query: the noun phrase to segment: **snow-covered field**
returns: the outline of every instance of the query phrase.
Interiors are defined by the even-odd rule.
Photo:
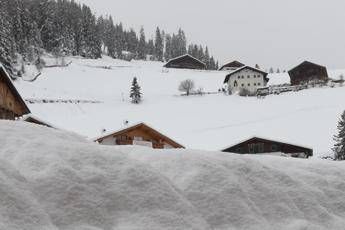
[[[34,82],[19,80],[14,83],[25,99],[72,99],[98,101],[103,103],[87,104],[56,103],[52,104],[28,104],[34,115],[57,126],[80,134],[90,138],[100,136],[103,129],[108,131],[120,129],[126,119],[131,123],[146,122],[190,149],[219,150],[234,143],[252,136],[261,136],[313,147],[316,155],[329,154],[333,144],[332,137],[335,133],[338,118],[345,107],[345,88],[320,88],[288,93],[277,96],[269,96],[264,99],[250,98],[242,98],[238,96],[226,96],[222,94],[214,94],[202,96],[180,97],[177,89],[180,82],[186,79],[194,79],[197,88],[201,87],[207,92],[217,92],[223,85],[226,72],[165,69],[161,67],[164,63],[135,61],[131,62],[121,61],[105,57],[99,60],[87,60],[79,58],[69,58],[66,62],[72,60],[72,64],[65,68],[54,68],[44,69],[42,75]],[[140,105],[134,105],[129,102],[129,90],[133,77],[137,77],[144,95],[144,102]],[[275,74],[269,76],[271,84],[280,84],[289,82],[288,74]],[[330,71],[331,77],[338,77],[344,70]]]
[[[306,160],[269,156],[246,156],[226,153],[191,150],[154,150],[142,147],[128,147],[100,146],[74,134],[22,122],[0,121],[0,230],[158,230],[162,229],[181,230],[192,229],[199,230],[260,229],[273,230],[277,229],[288,230],[342,229],[345,224],[345,163],[315,159]]]

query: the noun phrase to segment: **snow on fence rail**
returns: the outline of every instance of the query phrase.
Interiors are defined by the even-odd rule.
[[[329,87],[333,88],[337,85],[339,85],[339,87],[343,87],[343,85],[344,81],[336,81],[332,80],[328,82],[320,81],[318,81],[310,82],[306,84],[300,85],[291,86],[290,84],[278,85],[274,85],[267,87],[258,89],[257,92],[257,97],[265,97],[265,96],[273,94],[278,95],[282,93],[289,92],[295,92],[311,88],[322,87]]]
[[[71,99],[25,99],[26,102],[30,104],[52,104],[56,103],[65,104],[97,104],[102,103],[101,101],[89,100]]]

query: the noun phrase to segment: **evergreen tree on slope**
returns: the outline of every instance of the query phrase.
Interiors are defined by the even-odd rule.
[[[141,102],[142,98],[141,88],[138,83],[136,77],[133,78],[131,89],[130,92],[130,98],[132,99],[132,103],[137,104],[139,104]]]
[[[345,160],[345,111],[344,111],[339,122],[338,123],[338,128],[337,126],[338,132],[338,134],[334,136],[334,141],[336,142],[334,146],[333,151],[335,155],[335,159],[338,160]]]

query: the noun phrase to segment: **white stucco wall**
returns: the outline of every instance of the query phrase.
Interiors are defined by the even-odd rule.
[[[267,83],[264,79],[264,75],[263,74],[253,70],[249,69],[244,69],[234,74],[229,78],[228,85],[229,89],[231,89],[232,93],[240,91],[241,88],[244,88],[248,90],[252,93],[256,93],[257,89],[260,88],[265,87]],[[236,82],[237,84],[234,83]]]

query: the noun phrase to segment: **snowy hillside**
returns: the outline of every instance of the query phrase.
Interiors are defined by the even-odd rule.
[[[0,121],[0,229],[13,230],[59,230],[104,230],[109,229],[116,230],[201,229],[205,230],[238,229],[343,229],[345,222],[345,181],[345,163],[313,159],[305,160],[268,156],[244,156],[224,153],[187,150],[156,150],[140,147],[104,147],[87,141],[83,138],[73,134],[26,123]]]
[[[288,93],[277,96],[272,95],[263,100],[255,98],[243,98],[236,96],[226,96],[222,94],[212,94],[203,96],[181,97],[177,89],[180,82],[186,79],[194,79],[197,88],[202,87],[206,92],[215,93],[222,87],[226,72],[209,71],[163,69],[160,62],[144,62],[138,61],[128,62],[105,57],[98,60],[87,60],[79,58],[69,58],[66,62],[72,61],[71,65],[65,68],[50,68],[44,69],[42,75],[34,82],[19,80],[15,83],[24,98],[39,100],[86,100],[99,103],[41,103],[29,104],[30,108],[35,115],[55,125],[91,138],[100,136],[103,129],[109,131],[121,128],[125,119],[132,123],[145,122],[160,130],[188,148],[208,150],[218,150],[252,136],[259,136],[286,141],[314,148],[316,155],[328,154],[333,143],[331,138],[335,133],[337,121],[340,114],[345,108],[345,102],[339,98],[345,98],[345,88],[320,88]],[[133,77],[137,77],[144,93],[144,102],[140,105],[132,105],[128,99],[130,85]],[[287,74],[269,75],[271,84],[277,84],[288,83],[289,79]],[[345,71],[330,71],[331,77],[336,77]]]

